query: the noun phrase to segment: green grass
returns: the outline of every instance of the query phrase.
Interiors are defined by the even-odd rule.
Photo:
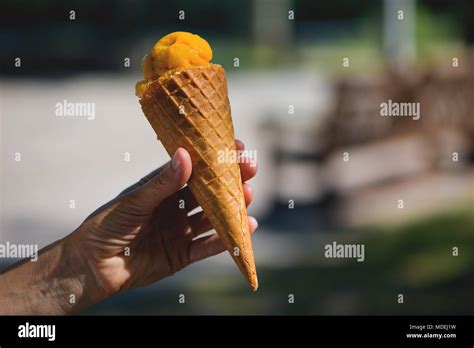
[[[227,69],[234,69],[233,60],[237,56],[240,60],[240,69],[259,69],[302,68],[322,72],[330,76],[370,74],[384,73],[388,61],[384,58],[383,46],[382,17],[378,11],[370,14],[360,20],[359,29],[344,36],[323,40],[313,41],[294,41],[289,48],[269,45],[256,45],[250,41],[226,41],[217,39],[213,41],[214,61],[220,63]],[[450,66],[453,57],[458,57],[462,61],[466,52],[466,48],[462,38],[462,29],[456,21],[455,17],[447,13],[434,13],[419,5],[417,9],[417,18],[415,26],[415,35],[416,55],[415,68],[426,69],[434,65]],[[350,69],[342,67],[342,60],[345,56],[350,59]]]
[[[471,297],[474,291],[474,213],[466,209],[421,220],[397,227],[372,227],[366,231],[350,230],[328,236],[327,243],[333,241],[365,244],[366,262],[359,263],[354,260],[337,260],[321,259],[322,245],[314,245],[315,253],[305,258],[305,262],[286,268],[259,267],[260,290],[253,295],[243,284],[229,284],[224,277],[211,282],[195,283],[186,291],[193,294],[197,303],[181,308],[169,307],[169,313],[177,314],[176,310],[183,314],[195,313],[214,314],[469,314],[474,312],[474,302]],[[404,304],[399,304],[396,298],[399,293],[404,294]],[[295,294],[295,304],[288,304],[289,293]],[[452,249],[456,245],[459,249],[459,256],[453,256]],[[158,312],[163,313],[163,307]]]
[[[255,294],[251,292],[236,270],[229,274],[198,277],[198,281],[189,281],[180,286],[165,288],[160,283],[151,290],[138,290],[118,296],[89,310],[86,314],[167,314],[171,315],[216,314],[231,315],[272,314],[277,315],[288,314],[345,315],[442,314],[449,315],[474,313],[474,302],[471,297],[474,292],[474,212],[470,203],[466,207],[399,225],[385,226],[374,226],[324,234],[322,239],[308,235],[301,238],[301,255],[295,263],[286,267],[271,267],[258,265],[260,288]],[[365,243],[365,262],[357,262],[353,259],[327,259],[323,257],[324,244],[334,240],[340,243]],[[186,293],[186,305],[178,304],[177,293]],[[288,294],[295,294],[295,304],[288,304]],[[404,295],[404,304],[397,303],[398,293]],[[459,248],[459,255],[454,257],[451,249],[455,246]]]

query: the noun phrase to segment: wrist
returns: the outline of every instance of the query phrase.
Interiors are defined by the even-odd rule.
[[[0,276],[0,314],[29,315],[59,315],[76,313],[106,298],[106,294],[98,287],[93,274],[87,264],[87,257],[82,254],[82,246],[75,233],[41,250],[36,261],[32,262],[27,260],[19,262]]]
[[[69,300],[75,299],[75,306],[72,305],[71,312],[75,312],[80,311],[92,305],[102,301],[111,295],[110,293],[103,288],[97,280],[95,271],[93,268],[89,251],[85,244],[80,237],[79,229],[63,239],[63,249],[64,261],[60,267],[61,271],[57,273],[67,274],[76,285],[71,287],[72,292],[69,296]]]

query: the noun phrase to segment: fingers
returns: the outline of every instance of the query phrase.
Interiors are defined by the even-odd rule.
[[[183,199],[185,203],[185,209],[189,212],[198,207],[199,205],[193,194],[190,191],[189,187],[184,187],[179,193],[176,200],[178,201],[181,199]],[[251,178],[256,175],[256,167],[249,167],[249,163],[241,164],[241,169],[243,165],[249,168],[246,171],[247,177],[242,177],[243,181],[249,180]],[[244,197],[246,194],[246,190],[250,192],[250,196],[252,193],[251,187],[247,184],[244,183],[243,187],[244,191]],[[244,173],[242,170],[242,174]]]
[[[245,203],[247,207],[249,206],[253,199],[253,191],[250,185],[245,183],[243,186],[244,197]]]
[[[180,191],[178,197],[177,195],[177,200],[183,199],[185,202],[187,212],[191,211],[199,206],[199,205],[195,198],[190,191],[189,187],[185,187]],[[245,182],[249,180],[255,176],[257,171],[257,167],[256,163],[249,163],[249,161],[240,161],[244,163],[239,163],[240,168],[241,172],[242,181]],[[235,140],[237,151],[242,151],[245,149],[244,144],[239,140]],[[244,195],[245,193],[245,186],[244,188]]]
[[[236,148],[239,151],[243,151],[245,147],[243,142],[237,139],[235,140]]]
[[[188,220],[191,231],[192,237],[193,238],[197,237],[202,234],[212,229],[213,229],[212,225],[203,212],[200,212],[188,217]]]
[[[257,169],[257,165],[255,162],[251,163],[245,161],[241,163],[239,163],[239,164],[241,172],[242,182],[245,182],[251,179],[256,175]]]
[[[244,158],[239,161],[239,164],[241,172],[242,181],[245,182],[249,180],[255,176],[257,171],[257,165],[256,161],[250,161]],[[236,147],[238,151],[244,151],[245,148],[243,143],[239,140],[236,140]]]
[[[258,227],[258,221],[252,216],[251,216],[247,219],[249,219],[249,227],[250,233],[256,232],[255,231]]]
[[[245,182],[249,180],[255,176],[257,171],[257,164],[255,161],[251,161],[247,160],[245,158],[241,160],[240,159],[239,164],[241,172],[242,181]],[[245,148],[244,143],[239,140],[235,140],[236,144],[237,151],[244,151]]]
[[[145,212],[151,211],[166,198],[179,190],[189,179],[192,169],[191,159],[189,153],[184,148],[178,148],[174,155],[172,160],[162,167],[157,173],[144,184],[130,194],[129,198],[131,201]]]
[[[188,222],[191,229],[192,237],[194,238],[212,229],[213,228],[211,224],[203,212],[199,212],[188,217]],[[244,193],[245,203],[247,207],[249,206],[252,201],[253,197],[253,193],[251,188],[248,184],[244,184]]]
[[[199,205],[193,194],[191,192],[188,186],[180,190],[178,200],[183,199],[185,203],[185,208],[187,212],[189,212],[193,210],[199,206]]]
[[[120,193],[117,197],[120,197],[125,195],[133,191],[139,187],[143,186],[145,184],[161,170],[162,170],[162,167],[156,169],[151,172],[134,184],[130,186],[121,192]]]
[[[218,254],[226,250],[226,249],[222,242],[217,234],[213,234],[213,235],[206,237],[201,238],[196,240],[191,243],[189,251],[189,262],[192,263]],[[255,231],[258,226],[256,219],[252,217],[249,217],[249,227],[251,234]]]

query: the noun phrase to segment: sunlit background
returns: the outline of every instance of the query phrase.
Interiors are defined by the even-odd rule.
[[[474,45],[474,2],[467,0],[312,1],[308,0],[148,1],[2,1],[0,8],[1,74],[0,78],[1,176],[1,242],[38,244],[42,247],[72,232],[89,213],[169,158],[143,115],[133,89],[140,76],[140,61],[157,39],[172,31],[191,31],[207,39],[213,47],[215,61],[226,68],[236,136],[258,154],[259,174],[251,182],[255,199],[249,210],[261,222],[253,240],[261,289],[252,294],[227,253],[198,263],[155,285],[122,294],[88,310],[87,314],[472,314],[474,310]],[[365,260],[324,258],[324,246],[331,242],[365,244]],[[380,116],[380,104],[388,101],[421,103],[421,118]],[[95,118],[55,116],[55,104],[64,102],[95,102]],[[179,294],[185,294],[186,304],[178,303]],[[2,269],[16,260],[2,260]],[[404,295],[404,303],[399,303],[399,293]]]

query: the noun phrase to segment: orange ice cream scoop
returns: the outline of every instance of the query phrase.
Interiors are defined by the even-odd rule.
[[[212,49],[206,40],[197,35],[186,32],[174,32],[165,36],[158,41],[148,55],[142,60],[142,68],[144,80],[137,83],[136,88],[136,94],[140,97],[148,82],[155,80],[161,77],[165,78],[176,72],[181,71],[188,68],[200,66],[208,66],[212,58]]]

